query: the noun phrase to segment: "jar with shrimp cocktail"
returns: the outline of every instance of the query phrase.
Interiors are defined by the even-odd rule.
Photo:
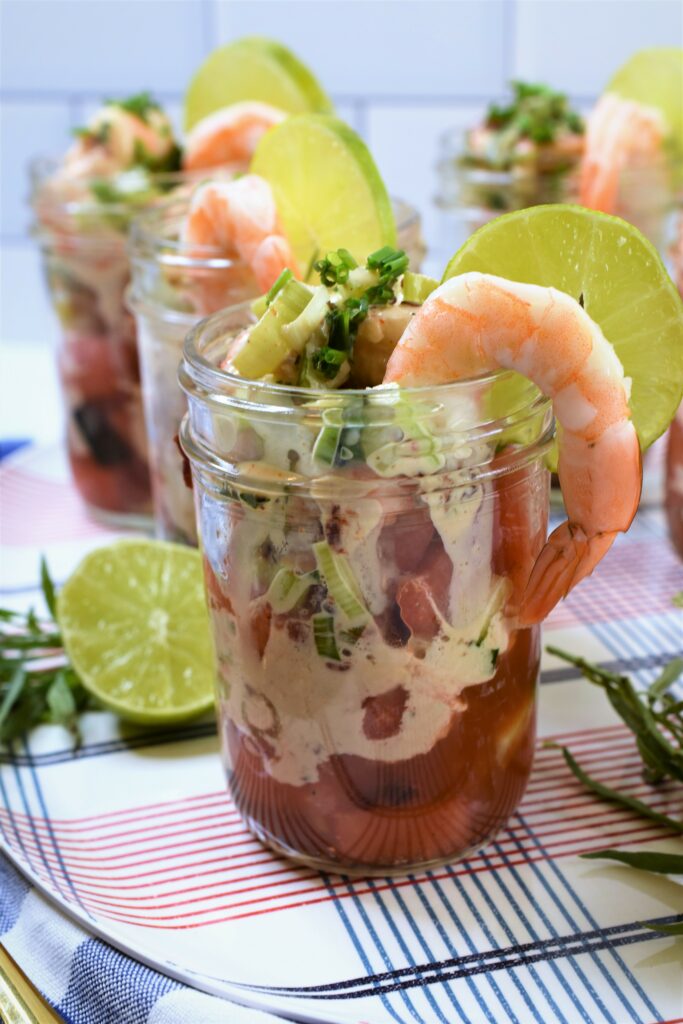
[[[543,461],[552,433],[551,407],[532,384],[505,372],[433,388],[401,389],[395,385],[352,390],[318,390],[248,379],[222,367],[239,337],[233,310],[203,320],[187,337],[180,379],[190,407],[181,432],[182,445],[191,462],[217,664],[217,702],[222,753],[231,795],[252,831],[269,846],[317,869],[379,873],[412,870],[460,857],[490,840],[518,806],[530,773],[534,749],[540,627],[520,625],[517,614],[526,582],[546,537],[549,477]]]
[[[161,538],[196,545],[197,535],[192,495],[184,482],[181,457],[176,440],[186,405],[185,397],[177,383],[177,371],[185,335],[201,318],[224,308],[234,306],[235,327],[244,313],[240,305],[260,294],[272,281],[258,281],[251,266],[236,255],[228,256],[224,248],[203,246],[189,252],[185,237],[190,198],[186,195],[163,204],[139,217],[133,227],[129,251],[132,269],[132,281],[127,301],[136,318],[146,424],[149,444],[156,534]],[[424,254],[419,212],[408,204],[396,198],[393,207],[399,244],[409,253],[412,266],[418,269]]]

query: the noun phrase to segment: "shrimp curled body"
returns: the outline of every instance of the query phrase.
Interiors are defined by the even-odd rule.
[[[256,175],[250,174],[229,182],[211,182],[199,187],[193,196],[182,236],[184,246],[190,255],[200,255],[208,249],[213,249],[230,258],[236,258],[250,267],[260,289],[266,292],[285,268],[298,272],[296,258],[281,228],[274,197],[268,182]]]
[[[559,476],[568,519],[551,534],[532,568],[519,613],[520,625],[530,625],[542,621],[560,599],[595,568],[618,534],[628,529],[636,513],[642,484],[641,452],[628,405],[630,383],[617,356],[601,331],[575,299],[555,289],[510,281],[490,275],[471,272],[450,279],[434,291],[412,319],[391,356],[384,380],[410,386],[443,384],[501,368],[515,370],[529,379],[550,399],[561,430],[559,436]]]
[[[651,166],[661,158],[665,129],[664,119],[659,110],[609,92],[603,95],[588,118],[585,150],[580,179],[579,198],[581,205],[607,213],[614,213],[617,207],[621,175],[625,169]]]

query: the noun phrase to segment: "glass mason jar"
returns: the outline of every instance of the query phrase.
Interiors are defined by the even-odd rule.
[[[437,163],[438,187],[435,203],[443,212],[441,243],[447,248],[458,245],[484,224],[503,213],[549,203],[563,203],[575,201],[578,181],[578,159],[565,154],[562,158],[540,155],[536,159],[518,163],[508,169],[498,169],[466,160],[466,133],[459,129],[451,129],[443,134],[439,141],[439,154]]]
[[[259,290],[249,267],[209,249],[198,258],[184,255],[180,239],[180,229],[187,213],[188,199],[182,198],[162,205],[138,218],[131,233],[130,256],[133,281],[128,294],[128,303],[136,318],[152,476],[155,526],[157,537],[196,545],[197,537],[192,497],[183,482],[182,462],[176,439],[186,407],[185,398],[177,383],[177,371],[185,335],[202,317],[257,296]],[[404,201],[393,200],[399,245],[409,253],[412,269],[419,269],[425,252],[419,213]]]
[[[683,558],[683,405],[682,403],[668,431],[666,455],[665,480],[665,507],[671,540],[679,555]]]
[[[57,161],[41,157],[31,165],[32,194],[31,202],[35,216],[34,232],[39,242],[50,296],[61,327],[57,359],[67,417],[67,450],[75,485],[94,516],[116,525],[137,526],[148,525],[151,512],[150,480],[134,318],[125,306],[124,295],[130,275],[126,245],[131,219],[141,207],[88,199],[88,182],[56,183]],[[155,175],[153,196],[149,202],[186,180],[182,174]]]
[[[439,186],[435,202],[443,211],[439,245],[451,249],[465,241],[474,231],[495,217],[507,212],[550,203],[579,203],[580,155],[559,157],[550,150],[527,162],[520,162],[508,169],[497,169],[467,161],[465,132],[451,129],[440,138],[437,168]],[[624,168],[620,173],[614,213],[636,226],[661,252],[670,239],[676,180],[680,172],[670,154],[664,152],[658,161]]]
[[[463,856],[486,843],[503,827],[522,797],[533,762],[540,629],[517,627],[515,611],[533,563],[546,537],[549,487],[543,460],[552,431],[551,408],[530,383],[503,373],[432,389],[317,392],[244,380],[219,369],[234,333],[234,314],[230,311],[205,319],[188,336],[179,378],[190,407],[181,429],[181,444],[191,463],[217,665],[217,707],[223,759],[231,794],[250,829],[271,848],[318,869],[381,874],[423,868]],[[507,417],[491,420],[485,410],[500,407],[501,395],[510,396]]]

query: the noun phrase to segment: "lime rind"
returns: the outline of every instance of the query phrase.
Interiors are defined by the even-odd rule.
[[[396,228],[391,201],[379,171],[365,143],[348,125],[332,115],[318,114],[303,114],[290,117],[263,136],[256,149],[250,170],[266,179],[273,189],[281,222],[304,273],[315,259],[339,247],[348,248],[359,263],[363,263],[369,253],[385,245],[396,245]]]
[[[316,112],[330,112],[334,109],[331,101],[311,71],[290,51],[282,44],[264,37],[253,36],[243,38],[212,51],[196,72],[186,92],[184,107],[184,127],[187,132],[201,119],[221,108],[238,102],[257,101],[267,103],[289,113]]]
[[[131,538],[90,552],[81,562],[58,594],[57,615],[67,655],[86,689],[107,708],[127,720],[143,724],[169,724],[193,718],[211,709],[214,698],[214,674],[213,650],[203,588],[201,558],[197,551],[165,542]]]
[[[470,271],[494,274],[510,280],[555,287],[579,300],[613,346],[632,382],[630,407],[642,450],[648,447],[667,429],[683,397],[683,302],[655,247],[635,227],[619,218],[580,207],[559,205],[540,206],[503,215],[479,228],[451,259],[441,280]]]

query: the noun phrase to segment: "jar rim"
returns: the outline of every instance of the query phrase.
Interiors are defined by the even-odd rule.
[[[251,311],[251,301],[246,301],[225,308],[202,319],[193,326],[185,337],[179,375],[190,385],[198,385],[204,396],[225,389],[248,389],[261,396],[301,399],[307,398],[311,401],[338,396],[351,400],[379,393],[379,388],[348,388],[340,389],[308,388],[245,378],[218,367],[201,353],[198,343],[199,339],[209,331],[228,319],[234,320],[244,314],[244,327],[254,320]],[[514,371],[502,369],[458,380],[445,384],[402,387],[401,392],[416,399],[441,394],[451,395],[476,385],[483,385],[521,376]],[[529,387],[533,394],[529,407],[540,398],[542,403],[551,402],[529,381]],[[258,406],[269,403],[257,402]],[[183,390],[187,390],[181,379]]]
[[[46,200],[52,210],[67,217],[88,214],[108,214],[114,216],[136,217],[135,209],[131,204],[101,201],[94,196],[85,200],[61,200],[57,197],[51,196]],[[28,164],[29,176],[32,188],[30,198],[33,209],[41,197],[41,191],[46,182],[61,166],[61,158],[51,154],[42,154],[33,158]],[[165,190],[189,183],[198,183],[206,176],[206,172],[180,170],[176,171],[146,171],[151,184]],[[77,180],[87,187],[91,183],[104,180],[101,175]],[[155,205],[163,205],[164,200],[156,197],[150,201]],[[150,208],[143,205],[139,209],[146,212]]]
[[[183,244],[177,236],[175,229],[186,212],[189,198],[171,195],[139,213],[132,225],[129,246],[131,256],[151,257],[164,265],[176,268],[211,269],[223,269],[234,266],[237,261],[224,256],[219,248],[211,246],[193,246],[193,250],[200,255],[189,256],[183,252]],[[397,233],[411,229],[420,221],[420,211],[402,198],[391,197],[396,223]],[[159,226],[164,223],[164,217],[171,230],[170,234],[163,233]]]

